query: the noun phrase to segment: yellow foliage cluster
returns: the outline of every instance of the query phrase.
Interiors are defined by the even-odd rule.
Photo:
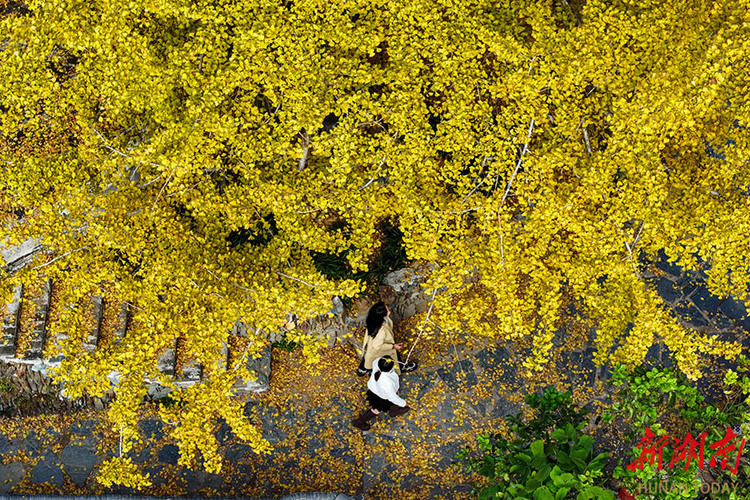
[[[136,489],[144,488],[151,485],[148,473],[144,473],[138,469],[137,465],[128,457],[114,457],[104,462],[100,467],[97,476],[97,480],[107,488],[115,484]]]

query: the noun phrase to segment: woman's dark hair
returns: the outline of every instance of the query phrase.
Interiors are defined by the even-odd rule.
[[[384,356],[379,359],[378,363],[379,371],[375,375],[375,380],[378,381],[380,376],[382,372],[389,372],[393,369],[394,365],[393,359],[389,356]]]
[[[375,337],[383,323],[388,312],[385,303],[381,301],[373,305],[368,312],[366,320],[367,333],[372,337]]]

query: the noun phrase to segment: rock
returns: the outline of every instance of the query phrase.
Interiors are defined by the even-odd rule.
[[[167,444],[162,447],[158,454],[158,460],[167,464],[176,465],[178,461],[179,457],[179,449],[176,445]]]
[[[421,484],[422,484],[422,480],[416,474],[410,473],[401,480],[400,485],[400,491],[407,491],[412,489],[416,487]]]
[[[268,440],[270,444],[274,444],[287,438],[286,432],[277,424],[278,420],[284,419],[281,416],[277,417],[273,415],[273,410],[267,406],[262,406],[260,409],[259,414],[262,426],[262,434],[264,439]]]
[[[46,448],[46,447],[39,435],[33,431],[27,434],[23,440],[23,444],[25,452],[32,457],[39,457]]]
[[[0,494],[8,494],[14,486],[25,476],[25,468],[23,463],[17,462],[16,462],[5,465],[0,465]]]
[[[73,434],[87,436],[93,434],[96,426],[97,422],[93,420],[79,420],[74,422],[71,426],[70,430]]]
[[[187,478],[187,494],[196,495],[203,489],[215,490],[218,491],[222,489],[224,485],[224,478],[222,475],[210,473],[203,470],[199,470],[195,471],[189,471]]]
[[[95,451],[94,446],[88,446],[68,445],[63,450],[60,456],[60,460],[64,467],[67,474],[77,485],[82,487],[85,483],[89,475],[98,461]]]
[[[225,422],[222,419],[220,425],[215,434],[216,439],[222,446],[225,445],[235,437],[230,425]]]
[[[338,316],[342,315],[345,309],[344,306],[343,302],[338,296],[334,296],[332,300],[332,308],[329,313],[331,313]]]
[[[256,407],[258,407],[258,403],[254,400],[250,400],[245,403],[245,404],[243,408],[243,415],[248,418],[253,418],[256,413]]]
[[[386,275],[382,281],[383,285],[390,287],[396,294],[401,294],[414,291],[414,290],[419,288],[420,283],[424,280],[424,276],[419,274],[413,269],[408,267],[394,271]]]
[[[383,455],[379,453],[374,453],[371,458],[370,463],[365,466],[363,477],[363,487],[364,491],[367,491],[375,485],[379,483],[379,476],[385,465],[385,459]]]
[[[43,354],[43,349],[46,337],[46,327],[49,314],[50,302],[52,290],[52,282],[48,279],[45,283],[42,295],[34,301],[35,312],[34,314],[31,334],[31,338],[29,342],[29,347],[24,355],[25,359],[41,359]],[[36,381],[41,383],[41,377]],[[39,384],[36,384],[38,389]]]
[[[483,350],[476,354],[476,356],[479,361],[482,368],[486,370],[492,370],[494,371],[499,369],[511,365],[508,361],[510,358],[510,353],[505,347],[501,346],[494,347]]]
[[[157,383],[152,383],[149,387],[147,393],[150,398],[154,401],[167,397],[172,391],[172,389],[168,387],[165,387]]]
[[[503,398],[499,398],[496,402],[495,406],[491,413],[491,417],[497,418],[498,417],[504,417],[518,414],[521,409],[521,404],[516,402],[510,401]]]
[[[590,386],[595,380],[598,369],[594,362],[594,355],[597,349],[589,347],[583,351],[567,351],[562,353],[559,368],[561,372],[570,376],[570,383],[580,383],[582,380]]]
[[[437,447],[438,457],[439,455],[438,464],[439,468],[444,469],[454,464],[456,455],[462,448],[463,444],[459,441],[451,441],[449,442],[445,442]]]
[[[238,445],[233,445],[226,448],[225,455],[226,460],[233,463],[236,463],[248,457],[253,456],[253,452],[252,448],[248,445],[240,444],[236,444]]]
[[[37,465],[31,470],[31,481],[37,484],[48,483],[57,486],[58,488],[63,486],[64,480],[64,474],[60,466],[54,460],[56,456],[49,454],[37,463]]]
[[[680,276],[682,271],[681,267],[676,264],[668,262],[666,253],[660,249],[657,256],[657,260],[655,263],[656,267],[664,272],[673,276]]]
[[[318,433],[316,433],[311,437],[309,432],[308,434],[307,453],[311,455],[315,455],[317,450],[321,449],[325,446],[325,442],[321,439],[317,437],[313,437]]]
[[[4,310],[5,314],[2,318],[2,337],[0,340],[0,356],[7,357],[14,357],[16,353],[16,345],[20,322],[23,291],[23,286],[19,286],[14,289],[14,294],[11,302],[4,309],[0,303],[0,311]]]
[[[336,448],[329,451],[331,458],[343,461],[345,463],[351,466],[356,466],[356,459],[348,448],[343,447],[341,448]]]
[[[176,347],[171,347],[165,349],[162,354],[158,358],[156,367],[159,372],[166,375],[173,376],[175,375],[176,351]]]
[[[16,439],[10,440],[4,435],[0,434],[0,456],[8,455],[9,454],[14,453],[20,450],[20,443]]]
[[[91,331],[84,342],[84,348],[90,351],[95,350],[97,346],[103,319],[104,301],[102,297],[95,296],[91,298],[93,306],[94,323]]]
[[[455,401],[449,396],[438,406],[435,412],[435,419],[437,425],[444,428],[450,426],[451,422],[454,418],[454,411]]]
[[[697,329],[708,326],[710,324],[705,319],[701,313],[701,311],[692,304],[680,304],[674,308],[675,313],[686,323],[690,326]]]
[[[130,455],[134,463],[139,464],[143,464],[148,461],[152,458],[152,450],[149,448],[145,448],[140,450],[131,450]]]

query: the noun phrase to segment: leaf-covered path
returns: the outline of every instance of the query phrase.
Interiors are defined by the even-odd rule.
[[[247,446],[237,442],[227,426],[219,426],[216,433],[226,460],[221,475],[193,472],[177,464],[180,451],[168,438],[153,406],[144,406],[144,416],[140,424],[144,440],[130,456],[150,474],[154,486],[144,493],[175,496],[180,494],[274,496],[295,491],[336,491],[351,494],[365,494],[367,498],[382,498],[398,493],[407,498],[460,498],[468,496],[470,479],[452,460],[459,448],[473,441],[476,433],[498,427],[503,416],[516,411],[515,374],[508,364],[509,352],[503,348],[485,348],[443,357],[437,355],[425,367],[402,377],[401,393],[413,409],[407,415],[391,419],[383,414],[374,421],[372,430],[362,434],[349,423],[364,407],[366,379],[354,376],[355,354],[351,346],[340,346],[327,350],[317,371],[306,366],[299,352],[274,351],[274,377],[271,390],[246,402],[246,415],[262,427],[264,436],[275,447],[270,455],[258,456]],[[80,416],[28,418],[7,426],[0,445],[4,465],[0,469],[0,479],[10,481],[0,486],[1,492],[109,493],[94,481],[97,458],[116,452],[116,434],[104,428],[97,412],[91,412],[84,419]]]

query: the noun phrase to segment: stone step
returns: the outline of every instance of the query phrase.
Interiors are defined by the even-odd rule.
[[[175,366],[180,365],[181,369],[175,369],[175,386],[184,388],[191,386],[201,381],[203,374],[203,367],[194,360],[185,359],[190,354],[186,352],[184,339],[178,339],[176,342],[176,356]]]
[[[46,339],[47,328],[52,290],[52,284],[51,280],[47,280],[43,289],[42,295],[33,301],[35,308],[35,313],[33,319],[33,323],[29,348],[24,354],[24,359],[34,360],[42,358],[44,346]]]
[[[118,327],[115,333],[115,342],[118,342],[124,338],[130,325],[131,315],[131,304],[126,301],[122,304],[118,319]]]
[[[185,363],[183,369],[181,378],[174,383],[176,385],[183,388],[188,387],[200,382],[203,376],[203,368],[198,362],[193,361]]]
[[[5,263],[6,269],[10,275],[16,272],[33,260],[36,253],[43,249],[40,238],[30,238],[18,246],[9,248],[0,246],[0,256]]]
[[[103,318],[104,302],[103,297],[92,297],[94,324],[90,333],[84,342],[84,348],[89,351],[95,350],[98,344],[99,337]]]
[[[0,356],[7,357],[14,357],[16,353],[16,348],[17,340],[20,324],[23,290],[22,285],[15,288],[12,301],[5,308],[6,313],[3,320],[2,331],[2,337],[0,341]]]
[[[247,380],[240,378],[236,381],[233,390],[234,394],[241,395],[266,391],[270,387],[271,365],[271,343],[265,340],[260,341],[266,343],[260,356],[256,358],[245,357],[243,361],[250,372],[256,375],[255,380]],[[247,326],[239,320],[238,323],[231,332],[241,337],[248,337]],[[242,359],[242,353],[231,353],[230,356],[233,363]]]
[[[177,341],[175,340],[173,347],[167,349],[161,354],[157,360],[157,370],[162,374],[170,376],[174,376],[175,372],[176,358]]]

